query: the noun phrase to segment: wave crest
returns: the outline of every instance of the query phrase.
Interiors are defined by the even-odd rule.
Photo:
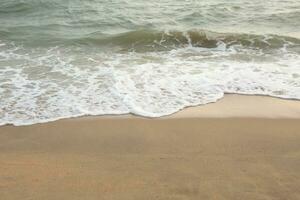
[[[298,46],[300,45],[300,39],[285,36],[271,35],[261,35],[230,33],[219,33],[210,31],[202,30],[176,31],[168,31],[138,30],[115,35],[105,35],[97,33],[91,34],[85,37],[73,40],[71,41],[82,44],[95,45],[116,45],[121,47],[126,50],[131,49],[138,51],[158,51],[169,50],[175,48],[188,46],[206,48],[216,48],[221,43],[225,44],[228,48],[232,46],[237,45],[248,48],[263,49],[276,49],[284,47],[285,45]]]

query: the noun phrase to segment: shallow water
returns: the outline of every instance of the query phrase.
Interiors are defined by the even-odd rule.
[[[300,1],[295,0],[247,1],[243,0],[237,1],[214,0],[210,1],[190,1],[168,0],[161,1],[105,0],[66,1],[60,0],[1,0],[0,6],[0,125],[7,124],[23,125],[50,121],[63,118],[86,115],[119,114],[131,113],[151,117],[157,117],[173,113],[187,106],[203,104],[214,102],[223,97],[224,93],[257,94],[293,99],[300,99]]]

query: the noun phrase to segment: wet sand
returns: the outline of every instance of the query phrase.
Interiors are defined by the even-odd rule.
[[[89,117],[61,120],[54,122],[21,127],[7,126],[0,127],[0,200],[21,200],[50,200],[54,199],[71,200],[83,199],[92,200],[133,200],[156,199],[160,200],[201,199],[256,200],[269,199],[287,199],[296,200],[300,199],[300,101],[282,100],[268,97],[252,96],[228,95],[217,103],[187,109],[167,117],[156,119],[148,119],[131,116],[117,116]]]

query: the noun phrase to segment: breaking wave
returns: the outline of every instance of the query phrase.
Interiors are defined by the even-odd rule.
[[[295,38],[271,35],[224,34],[192,30],[187,32],[154,32],[136,31],[105,38],[99,39],[94,35],[84,40],[94,44],[82,44],[83,39],[73,41],[73,46],[67,45],[57,46],[49,48],[20,46],[13,43],[0,42],[0,125],[8,124],[23,125],[51,121],[58,119],[86,115],[123,114],[130,113],[147,117],[158,117],[171,114],[187,106],[199,105],[214,102],[223,97],[224,93],[251,94],[267,95],[276,97],[292,99],[300,99],[300,67],[299,40]],[[110,43],[114,48],[103,50]],[[105,43],[99,46],[96,42]]]

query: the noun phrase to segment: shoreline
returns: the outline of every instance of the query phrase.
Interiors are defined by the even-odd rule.
[[[62,117],[58,119],[54,119],[49,121],[30,124],[20,125],[8,124],[0,125],[0,127],[9,126],[14,126],[18,127],[29,126],[40,124],[54,123],[59,121],[70,120],[86,120],[107,118],[111,119],[128,118],[137,118],[155,120],[159,120],[171,118],[287,118],[296,119],[300,118],[300,100],[289,99],[285,99],[276,97],[260,95],[232,94],[225,94],[222,98],[216,101],[211,103],[193,106],[188,106],[172,114],[164,116],[158,117],[149,117],[141,116],[133,114],[118,114],[96,115],[88,115],[68,117]],[[276,110],[273,108],[276,107]]]
[[[41,199],[45,200],[60,199],[78,199],[131,200],[156,199],[161,200],[172,199],[226,199],[230,200],[241,199],[247,200],[266,199],[300,199],[300,101],[285,100],[268,97],[236,95],[227,95],[216,103],[187,108],[171,116],[152,119],[129,115],[117,116],[100,116],[58,120],[54,122],[23,126],[14,126],[8,125],[0,127],[0,195],[4,200],[31,199]]]

